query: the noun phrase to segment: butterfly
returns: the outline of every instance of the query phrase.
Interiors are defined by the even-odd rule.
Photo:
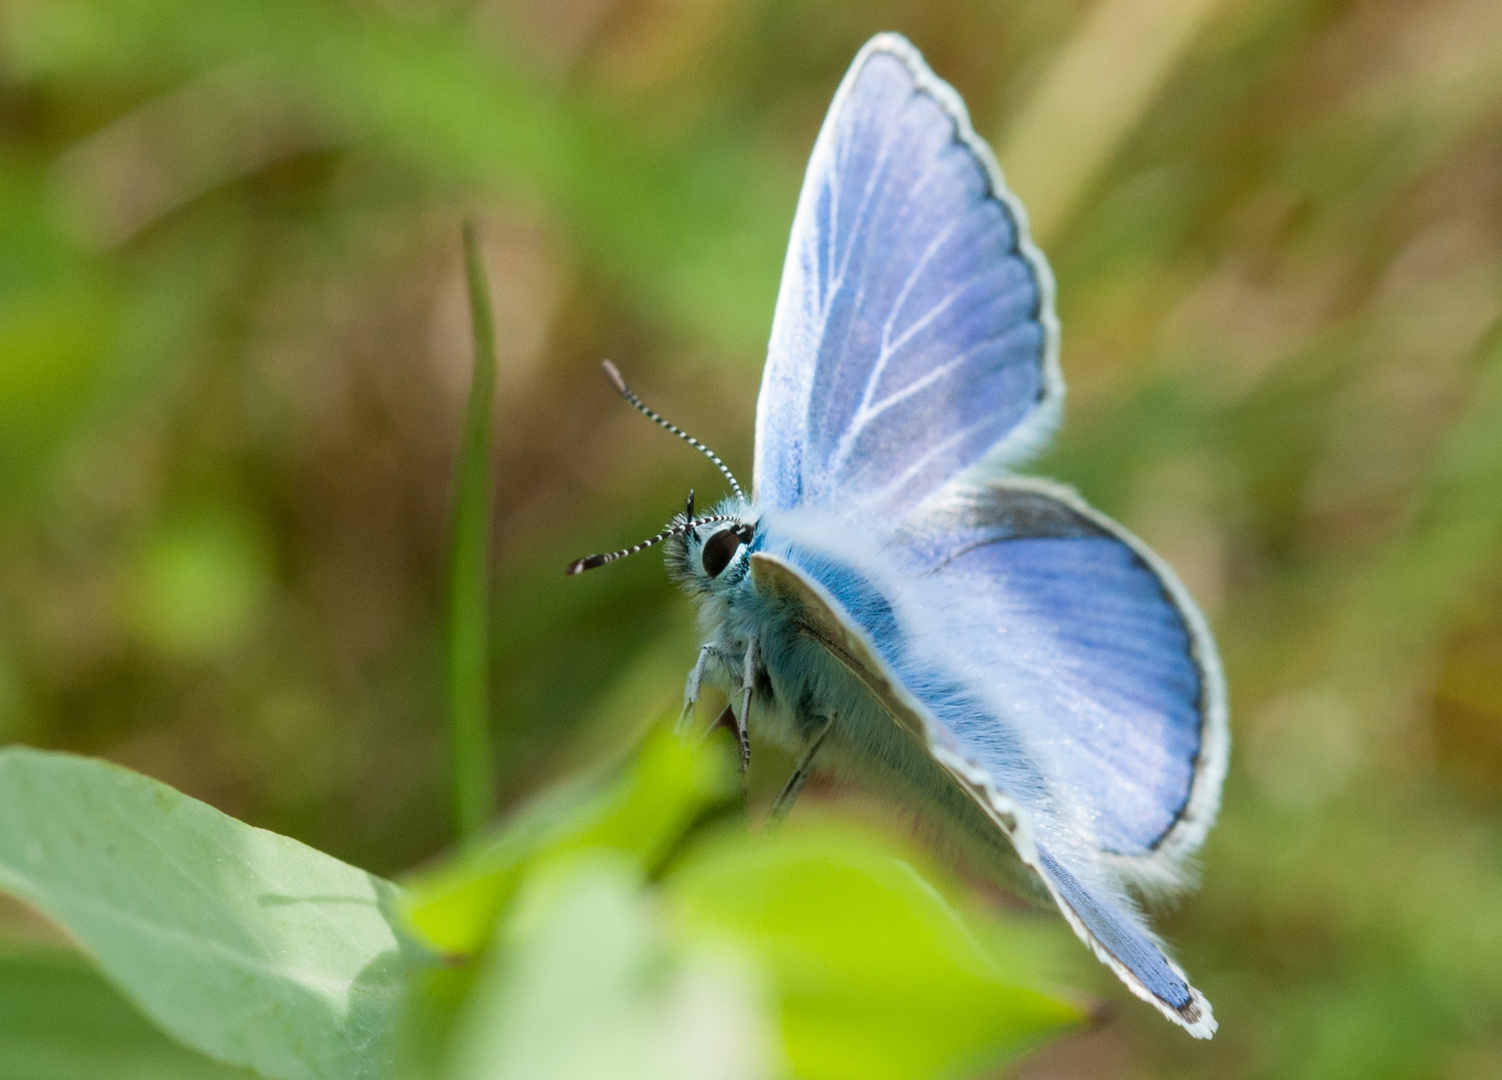
[[[722,717],[749,762],[749,733],[794,755],[795,769],[772,806],[773,817],[784,815],[814,769],[859,782],[911,808],[974,866],[1017,867],[1051,897],[1076,933],[1132,991],[1199,1038],[1216,1031],[1212,1010],[1150,929],[1134,897],[1177,890],[1216,816],[1229,753],[1226,691],[1213,639],[1201,612],[1169,567],[1127,531],[1064,487],[1011,471],[1044,445],[1059,422],[1064,394],[1052,274],[988,148],[974,132],[962,101],[902,36],[879,34],[858,53],[818,134],[796,209],[757,407],[752,497],[713,452],[641,403],[608,361],[605,372],[626,400],[714,460],[735,494],[697,518],[693,498],[662,532],[635,547],[575,561],[573,574],[663,542],[670,575],[697,600],[706,637],[685,686],[685,718],[711,683],[731,699]]]

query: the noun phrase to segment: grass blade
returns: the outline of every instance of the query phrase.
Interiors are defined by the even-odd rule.
[[[489,722],[488,643],[489,566],[494,483],[494,391],[496,375],[495,335],[487,276],[474,222],[466,221],[463,232],[465,264],[473,332],[474,368],[456,469],[448,582],[447,655],[455,819],[461,836],[471,836],[485,823],[494,808],[494,776]]]

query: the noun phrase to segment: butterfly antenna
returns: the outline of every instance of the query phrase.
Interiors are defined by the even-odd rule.
[[[616,366],[609,359],[602,362],[604,372],[617,392],[630,404],[648,418],[687,443],[711,460],[728,482],[738,498],[745,500],[743,489],[722,459],[703,443],[666,419],[649,407],[628,387]]]
[[[578,559],[568,566],[566,574],[570,576],[605,565],[641,551],[671,537],[682,535],[701,525],[738,520],[732,515],[713,515],[697,519],[688,519],[661,532],[631,547],[608,553],[597,554]]]

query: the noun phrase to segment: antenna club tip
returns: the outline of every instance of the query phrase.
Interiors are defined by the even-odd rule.
[[[580,558],[571,563],[566,570],[566,576],[573,576],[587,570],[596,568],[613,560],[607,555],[592,555]]]
[[[613,362],[607,359],[602,362],[602,368],[607,378],[617,392],[623,395],[628,394],[628,388],[619,370]]]

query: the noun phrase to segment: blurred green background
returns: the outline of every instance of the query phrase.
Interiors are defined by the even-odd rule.
[[[494,643],[496,769],[506,805],[627,742],[678,696],[695,647],[691,611],[650,556],[566,580],[565,562],[654,532],[693,485],[703,499],[722,487],[710,466],[621,406],[597,371],[611,357],[651,402],[749,474],[754,401],[782,256],[804,161],[839,76],[873,31],[902,30],[961,93],[1025,202],[1058,277],[1070,409],[1057,449],[1037,465],[1129,524],[1172,562],[1211,616],[1229,669],[1235,742],[1222,819],[1203,853],[1203,889],[1158,920],[1221,1019],[1220,1036],[1196,1045],[1121,992],[1082,950],[1075,980],[1121,1005],[1105,1027],[1051,1047],[1019,1070],[1024,1077],[1481,1077],[1502,1075],[1502,231],[1502,7],[1493,0],[940,0],[868,3],[779,0],[8,0],[0,9],[0,739],[105,756],[381,874],[410,868],[451,842],[439,621],[449,489],[471,360],[458,222],[478,214],[491,271],[499,344]]]

